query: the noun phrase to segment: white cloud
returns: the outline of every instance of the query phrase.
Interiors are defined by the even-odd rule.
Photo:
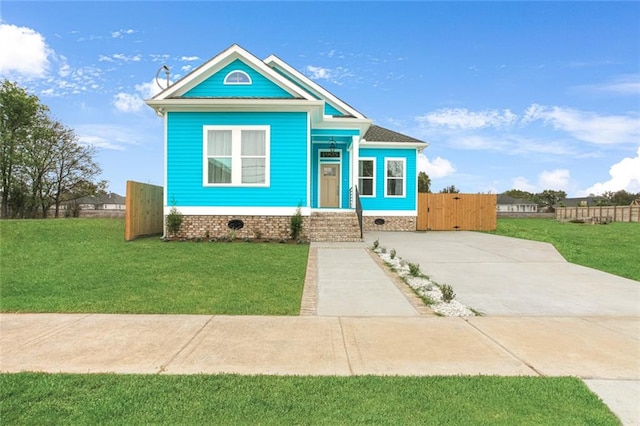
[[[196,61],[200,60],[200,57],[196,56],[183,56],[179,59],[182,61]]]
[[[566,191],[569,189],[571,182],[570,172],[566,169],[557,169],[549,171],[545,170],[538,175],[536,183],[531,183],[527,178],[520,176],[512,179],[512,189],[517,189],[534,193],[540,192],[547,189],[554,190],[562,190]]]
[[[563,190],[567,190],[569,188],[570,180],[570,174],[569,170],[565,169],[555,169],[557,170],[545,171],[541,172],[538,178],[538,186],[543,189]]]
[[[145,106],[144,99],[150,99],[163,89],[157,85],[155,79],[150,82],[147,82],[135,85],[135,93],[130,93],[120,92],[114,96],[113,101],[114,106],[120,111],[125,112],[138,112]]]
[[[132,29],[120,29],[122,30],[112,32],[111,34],[112,38],[123,38],[125,34],[126,35],[129,35],[135,33],[136,31]]]
[[[139,140],[143,138],[130,128],[124,126],[100,124],[81,124],[74,127],[80,143],[94,146],[98,148],[114,150],[125,150],[128,145],[139,145]]]
[[[45,77],[49,66],[49,56],[54,53],[47,45],[43,36],[31,28],[23,27],[7,24],[0,24],[0,62],[0,73],[5,74],[11,74],[15,73],[25,77]]]
[[[144,102],[142,98],[134,94],[122,93],[123,92],[114,95],[114,104],[117,109],[123,112],[135,112],[140,110],[144,106]]]
[[[516,189],[533,193],[537,193],[537,187],[529,183],[527,179],[525,177],[519,176],[521,177],[517,177],[512,180],[512,189]]]
[[[188,72],[192,70],[193,68],[193,66],[191,65],[185,65],[181,67],[181,71],[186,72]]]
[[[423,171],[431,178],[439,178],[447,176],[455,173],[456,169],[449,161],[438,156],[431,160],[423,153],[418,154],[418,170]]]
[[[348,77],[352,77],[353,75],[349,70],[345,68],[340,66],[335,68],[328,68],[316,66],[309,65],[305,67],[306,75],[313,80],[326,80],[331,82],[337,85],[343,85],[343,79]]]
[[[453,129],[476,129],[488,127],[500,128],[513,125],[519,117],[508,109],[502,111],[494,110],[487,110],[476,112],[470,111],[465,108],[444,108],[415,118],[420,123],[436,126],[441,126]]]
[[[636,96],[640,94],[640,74],[632,74],[630,75],[625,75],[616,77],[604,83],[589,85],[577,86],[576,89],[589,92],[609,94],[625,96]]]
[[[607,191],[611,191],[615,192],[621,190],[625,190],[632,193],[640,192],[640,146],[634,158],[625,157],[619,162],[612,165],[609,171],[611,177],[608,181],[596,183],[584,190],[579,192],[579,196],[586,196],[590,194],[601,194]]]
[[[527,124],[533,121],[540,120],[547,124],[551,124],[555,129],[564,131],[579,140],[597,144],[612,144],[636,142],[640,139],[640,133],[639,116],[635,115],[613,115],[605,116],[590,112],[585,112],[570,108],[554,106],[550,107],[532,104],[525,112],[522,124]]]

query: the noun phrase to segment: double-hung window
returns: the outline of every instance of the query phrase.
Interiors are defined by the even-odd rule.
[[[204,126],[204,186],[211,186],[225,185],[230,186],[269,186],[269,154],[270,132],[269,126]]]
[[[406,163],[404,158],[385,158],[385,197],[405,197],[406,171]]]
[[[361,196],[368,197],[368,196],[375,197],[375,158],[361,158],[359,161],[358,188]]]

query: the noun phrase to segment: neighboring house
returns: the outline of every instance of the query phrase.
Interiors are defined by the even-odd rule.
[[[538,205],[534,202],[528,199],[514,198],[504,194],[499,194],[497,198],[497,213],[538,213]]]
[[[110,193],[103,194],[96,196],[88,196],[72,201],[74,203],[84,210],[125,210],[125,197],[112,192]]]
[[[362,114],[275,56],[261,60],[237,45],[233,45],[164,90],[146,103],[164,119],[165,147],[165,216],[174,205],[184,217],[179,237],[192,238],[234,235],[240,237],[286,238],[289,234],[290,219],[299,206],[304,222],[303,236],[315,240],[356,240],[361,237],[356,213],[357,199],[355,189],[359,190],[365,229],[415,231],[417,211],[417,154],[428,145],[420,140],[374,125]]]
[[[607,201],[603,196],[588,196],[586,197],[565,198],[553,207],[587,207],[598,206]]]

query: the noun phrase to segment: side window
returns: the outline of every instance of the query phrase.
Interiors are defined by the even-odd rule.
[[[385,197],[405,197],[405,192],[406,174],[405,159],[403,158],[385,158]]]
[[[375,158],[363,158],[359,160],[358,188],[361,196],[368,196],[375,197]]]

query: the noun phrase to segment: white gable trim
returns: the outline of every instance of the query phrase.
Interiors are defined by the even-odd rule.
[[[269,66],[278,68],[303,85],[307,86],[314,91],[320,96],[328,100],[340,109],[358,119],[365,119],[365,116],[338,98],[307,77],[302,74],[274,55],[271,55],[263,61]]]
[[[162,100],[182,95],[208,78],[220,69],[237,59],[241,59],[260,73],[266,78],[273,82],[292,95],[296,97],[308,100],[316,100],[311,95],[284,77],[253,55],[235,43],[230,47],[191,72],[187,75],[152,98],[154,100]]]

